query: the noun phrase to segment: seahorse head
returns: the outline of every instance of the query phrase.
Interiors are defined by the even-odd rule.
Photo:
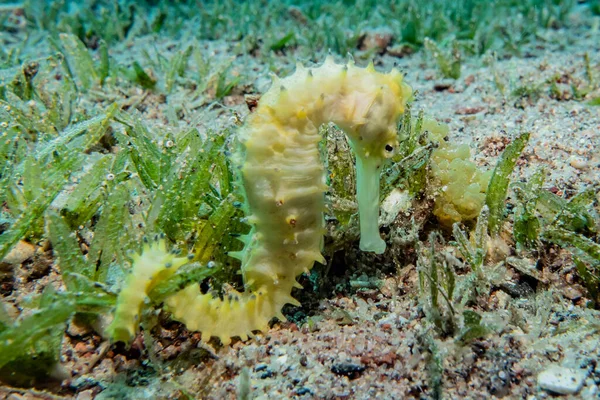
[[[405,111],[406,103],[412,98],[412,89],[403,80],[402,74],[395,69],[387,74],[376,72],[371,63],[365,70],[355,67],[348,67],[348,81],[352,84],[347,86],[347,92],[342,103],[346,117],[346,126],[342,127],[351,139],[354,150],[359,157],[386,159],[392,157],[398,145],[397,134],[397,124],[400,117]]]

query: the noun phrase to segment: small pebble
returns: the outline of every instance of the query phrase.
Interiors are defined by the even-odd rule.
[[[274,373],[271,371],[269,370],[267,370],[258,377],[261,379],[265,379],[270,378],[274,376]]]
[[[255,371],[258,372],[267,370],[268,366],[269,365],[264,364],[260,364],[255,367]]]
[[[31,244],[24,241],[19,241],[12,249],[4,258],[1,262],[13,265],[19,265],[33,256],[35,252],[35,246]]]
[[[350,379],[354,379],[358,377],[365,369],[365,367],[361,365],[349,363],[341,363],[335,364],[330,368],[332,372],[337,375],[341,375],[349,377]]]
[[[582,170],[582,169],[586,169],[588,167],[588,163],[584,160],[580,158],[574,157],[570,159],[570,165],[574,168]]]
[[[563,367],[554,365],[541,372],[538,376],[538,383],[541,388],[547,391],[558,394],[574,394],[580,391],[587,376],[587,371]]]
[[[81,392],[77,394],[76,400],[90,400],[94,398],[94,395],[93,390],[89,389]]]
[[[302,387],[296,390],[296,395],[301,396],[307,394],[313,395],[311,394],[313,394],[310,389],[309,389],[305,387]]]
[[[562,290],[563,295],[570,300],[575,301],[579,300],[583,295],[581,291],[574,287],[567,287]]]

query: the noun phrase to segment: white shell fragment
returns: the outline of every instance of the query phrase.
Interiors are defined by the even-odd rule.
[[[558,394],[574,394],[580,391],[583,385],[584,381],[588,374],[589,373],[585,370],[563,367],[554,365],[541,372],[538,376],[538,383],[540,388]]]

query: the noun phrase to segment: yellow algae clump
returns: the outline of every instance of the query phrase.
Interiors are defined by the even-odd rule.
[[[479,214],[485,202],[487,188],[493,171],[482,172],[470,159],[470,150],[468,144],[455,145],[445,142],[441,142],[438,148],[431,153],[430,176],[431,180],[430,193],[435,200],[433,213],[443,225],[450,227],[453,223],[475,219]]]

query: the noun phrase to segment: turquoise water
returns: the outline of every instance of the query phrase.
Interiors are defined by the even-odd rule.
[[[543,398],[559,394],[586,399],[599,398],[600,211],[598,198],[600,130],[600,2],[547,0],[445,1],[372,0],[320,1],[140,1],[126,0],[38,1],[0,1],[0,377],[0,398],[153,399],[226,398],[253,399]],[[323,261],[296,278],[301,286],[291,293],[302,305],[287,305],[281,310],[287,321],[272,320],[268,328],[246,341],[236,337],[229,347],[203,337],[173,318],[167,300],[186,286],[230,303],[242,292],[257,289],[242,279],[240,253],[251,223],[241,176],[245,151],[239,137],[271,84],[304,67],[315,70],[329,55],[339,66],[350,64],[388,74],[396,67],[414,93],[392,132],[398,137],[380,174],[379,232],[387,250],[380,255],[360,250],[360,228],[356,198],[355,156],[343,132],[332,124],[322,126],[319,151],[326,173]],[[166,249],[136,270],[137,254],[164,245]],[[110,324],[117,314],[127,328],[112,338]],[[349,81],[338,96],[358,90]],[[182,313],[194,314],[193,301]],[[361,91],[356,104],[368,103]],[[298,172],[315,166],[298,165]]]

